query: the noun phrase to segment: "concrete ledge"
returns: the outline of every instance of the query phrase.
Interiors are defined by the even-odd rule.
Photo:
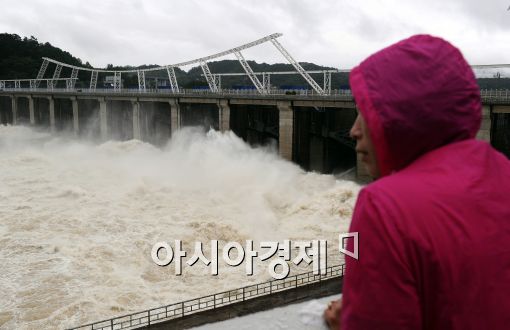
[[[115,96],[106,96],[105,99],[107,101],[137,101],[137,98],[133,97],[129,97]]]
[[[494,105],[493,108],[492,112],[495,113],[510,113],[510,106],[506,105]]]
[[[354,102],[344,101],[293,101],[293,106],[298,107],[327,107],[340,108],[353,109],[355,108],[355,104]]]
[[[143,97],[138,97],[138,101],[141,102],[170,102],[168,101],[173,100],[177,101],[177,98],[172,96],[173,97],[161,98],[155,98],[151,97],[147,98]]]
[[[206,103],[211,104],[209,103],[216,104],[217,104],[219,100],[219,98],[208,98],[186,97],[179,97],[179,103]]]
[[[254,99],[230,99],[230,104],[245,105],[267,105],[276,106],[278,101],[276,100],[272,100]]]
[[[74,95],[68,95],[56,94],[52,96],[55,99],[74,99],[77,97]],[[42,97],[47,97],[45,98],[49,97],[47,95],[45,96],[40,96]]]
[[[87,100],[92,99],[96,100],[100,97],[102,96],[94,95],[76,95],[77,99],[82,100]]]

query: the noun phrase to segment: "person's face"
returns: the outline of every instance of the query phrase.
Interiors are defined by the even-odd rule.
[[[374,178],[378,178],[380,174],[376,156],[375,149],[370,136],[368,128],[364,119],[359,112],[358,115],[350,131],[350,136],[356,140],[356,153],[361,156],[361,160],[365,165],[370,176]]]

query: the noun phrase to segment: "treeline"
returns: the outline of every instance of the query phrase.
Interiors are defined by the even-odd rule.
[[[92,67],[88,62],[84,64],[79,58],[74,57],[69,53],[51,45],[50,43],[40,43],[34,36],[21,38],[18,34],[1,33],[0,36],[0,79],[28,79],[36,77],[42,62],[42,57],[48,57],[66,63],[78,66]]]
[[[48,43],[41,43],[33,36],[23,38],[16,34],[1,33],[0,38],[0,79],[26,79],[35,78],[43,61],[41,57],[48,57],[69,64],[85,67],[93,68],[88,62],[83,63],[81,59],[74,57],[69,53]],[[186,72],[179,68],[175,69],[177,79],[181,88],[207,88],[207,84],[200,66],[196,66]],[[299,75],[271,75],[271,86],[282,87],[309,88],[309,84]],[[240,73],[244,72],[239,62],[235,60],[223,60],[208,63],[211,73]],[[296,71],[291,64],[275,64],[259,63],[252,61],[247,61],[254,72]],[[221,82],[223,88],[253,88],[253,84],[248,76],[224,77]],[[510,78],[495,78],[493,79],[478,79],[480,88],[497,89],[510,89]],[[336,73],[332,75],[331,85],[332,89],[349,89],[348,73]],[[146,86],[155,88],[157,79],[169,79],[165,70],[146,73]],[[136,74],[122,74],[124,87],[133,88],[138,87],[138,78]],[[113,70],[140,69],[156,67],[159,65],[145,65],[137,67],[129,66],[115,66],[109,63],[105,69]],[[79,71],[77,87],[88,87],[90,76],[89,72]],[[335,68],[321,66],[311,63],[300,63],[305,70],[327,70]],[[315,81],[322,87],[324,78],[322,74],[311,74]],[[107,74],[101,73],[98,78],[98,87],[102,87]],[[61,77],[71,77],[70,69],[63,68]],[[45,78],[52,77],[54,66],[49,65]]]

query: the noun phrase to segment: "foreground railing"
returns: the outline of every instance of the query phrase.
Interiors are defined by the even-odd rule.
[[[314,274],[314,272],[309,272],[296,275],[280,280],[274,280],[202,297],[147,310],[88,324],[70,329],[91,330],[105,330],[132,329],[180,318],[186,316],[197,313],[218,308],[275,293],[284,291],[338,277],[343,277],[346,265],[342,264],[325,268],[325,274]]]

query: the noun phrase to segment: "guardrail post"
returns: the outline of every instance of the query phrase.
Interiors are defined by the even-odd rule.
[[[148,325],[150,325],[150,310],[147,311],[148,315],[147,314],[148,321]]]
[[[114,329],[113,326],[113,319],[109,320],[112,322],[110,322],[111,324],[111,329],[113,330]]]

